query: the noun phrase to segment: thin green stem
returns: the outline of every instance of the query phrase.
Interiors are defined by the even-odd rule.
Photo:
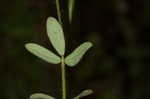
[[[60,6],[59,0],[56,0],[56,6],[58,18],[60,24],[62,25],[61,15]]]
[[[64,56],[62,56],[61,59],[62,60],[61,65],[62,79],[62,99],[66,99],[66,84],[65,71],[65,67]],[[59,0],[56,0],[56,6],[58,19],[59,23],[62,25],[61,15],[60,6]]]
[[[66,99],[66,80],[65,75],[66,77],[65,73],[65,69],[64,56],[61,57],[62,61],[61,64],[62,78],[62,99]]]

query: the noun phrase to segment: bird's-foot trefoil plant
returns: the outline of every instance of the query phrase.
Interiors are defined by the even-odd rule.
[[[49,17],[47,20],[46,28],[48,37],[52,45],[55,49],[59,55],[59,56],[55,54],[51,51],[37,44],[33,43],[29,43],[25,44],[25,48],[30,52],[40,58],[44,60],[49,63],[56,64],[61,64],[61,69],[62,75],[61,73],[62,79],[62,99],[66,99],[66,85],[65,70],[65,65],[70,66],[68,67],[73,67],[81,60],[83,56],[87,51],[89,49],[92,47],[92,43],[90,42],[86,42],[82,44],[78,47],[69,55],[65,57],[65,40],[63,31],[61,18],[59,5],[59,1],[57,0],[56,1],[58,16],[59,23],[54,17]],[[55,99],[55,98],[49,95],[42,93],[34,93],[28,98],[31,99]],[[83,91],[78,95],[73,98],[74,99],[78,99],[85,96],[92,94],[94,92],[90,89],[88,89]]]

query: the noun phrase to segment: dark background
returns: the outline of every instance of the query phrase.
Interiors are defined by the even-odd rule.
[[[80,63],[74,68],[67,68],[67,85],[68,99],[71,99],[84,89],[88,89],[90,88],[94,90],[94,94],[82,99],[150,99],[150,50],[150,0],[76,0],[75,10],[73,18],[73,23],[70,25],[68,21],[68,17],[67,0],[60,0],[61,4],[61,9],[63,21],[63,25],[65,34],[67,51],[66,52],[67,56],[72,50],[85,41],[90,41],[94,44],[93,48],[89,50]],[[0,3],[0,99],[28,99],[29,95],[36,92],[42,92],[56,97],[56,99],[61,99],[61,71],[60,65],[49,64],[33,55],[28,52],[24,47],[24,43],[32,42],[40,44],[54,51],[48,39],[45,26],[47,17],[52,16],[57,18],[55,4],[55,0],[1,0]]]

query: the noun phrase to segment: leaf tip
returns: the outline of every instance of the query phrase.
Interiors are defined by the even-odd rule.
[[[49,16],[51,17],[48,17],[46,21],[47,23],[48,24],[54,22],[52,21],[57,22],[57,19],[53,17]]]
[[[93,92],[93,90],[89,89],[83,91],[78,95],[73,99],[78,99],[92,94]]]
[[[26,43],[25,46],[26,49],[29,49],[31,45],[35,44],[33,43]]]
[[[92,42],[88,42],[89,44],[90,49],[93,45],[93,43]]]
[[[47,22],[48,21],[55,19],[55,18],[50,16],[50,17],[47,18]]]
[[[24,46],[27,50],[28,48],[30,44],[31,43],[26,43]]]
[[[87,90],[89,94],[92,94],[93,92],[93,90],[89,89]]]

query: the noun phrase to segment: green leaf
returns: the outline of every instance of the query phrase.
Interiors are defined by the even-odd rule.
[[[57,64],[61,62],[61,61],[60,57],[59,57],[47,49],[37,44],[33,43],[29,43],[25,45],[25,47],[28,51],[42,59],[48,62],[49,63]]]
[[[78,96],[74,97],[74,99],[79,99],[79,98],[87,96],[93,93],[94,92],[90,89],[86,90],[85,90],[81,92]]]
[[[34,93],[36,94],[32,94],[29,98],[30,99],[56,99],[54,97],[41,93]]]
[[[74,9],[75,1],[76,0],[69,0],[68,4],[69,16],[69,20],[71,24],[72,22],[72,18]]]
[[[47,20],[47,30],[48,36],[53,46],[60,55],[64,55],[65,51],[65,42],[63,30],[61,26],[55,18],[51,17],[50,16]]]
[[[86,42],[82,44],[77,48],[69,55],[65,58],[65,63],[69,66],[73,67],[74,66],[80,61],[83,56],[87,51],[89,49],[92,47],[92,43],[88,42]]]

